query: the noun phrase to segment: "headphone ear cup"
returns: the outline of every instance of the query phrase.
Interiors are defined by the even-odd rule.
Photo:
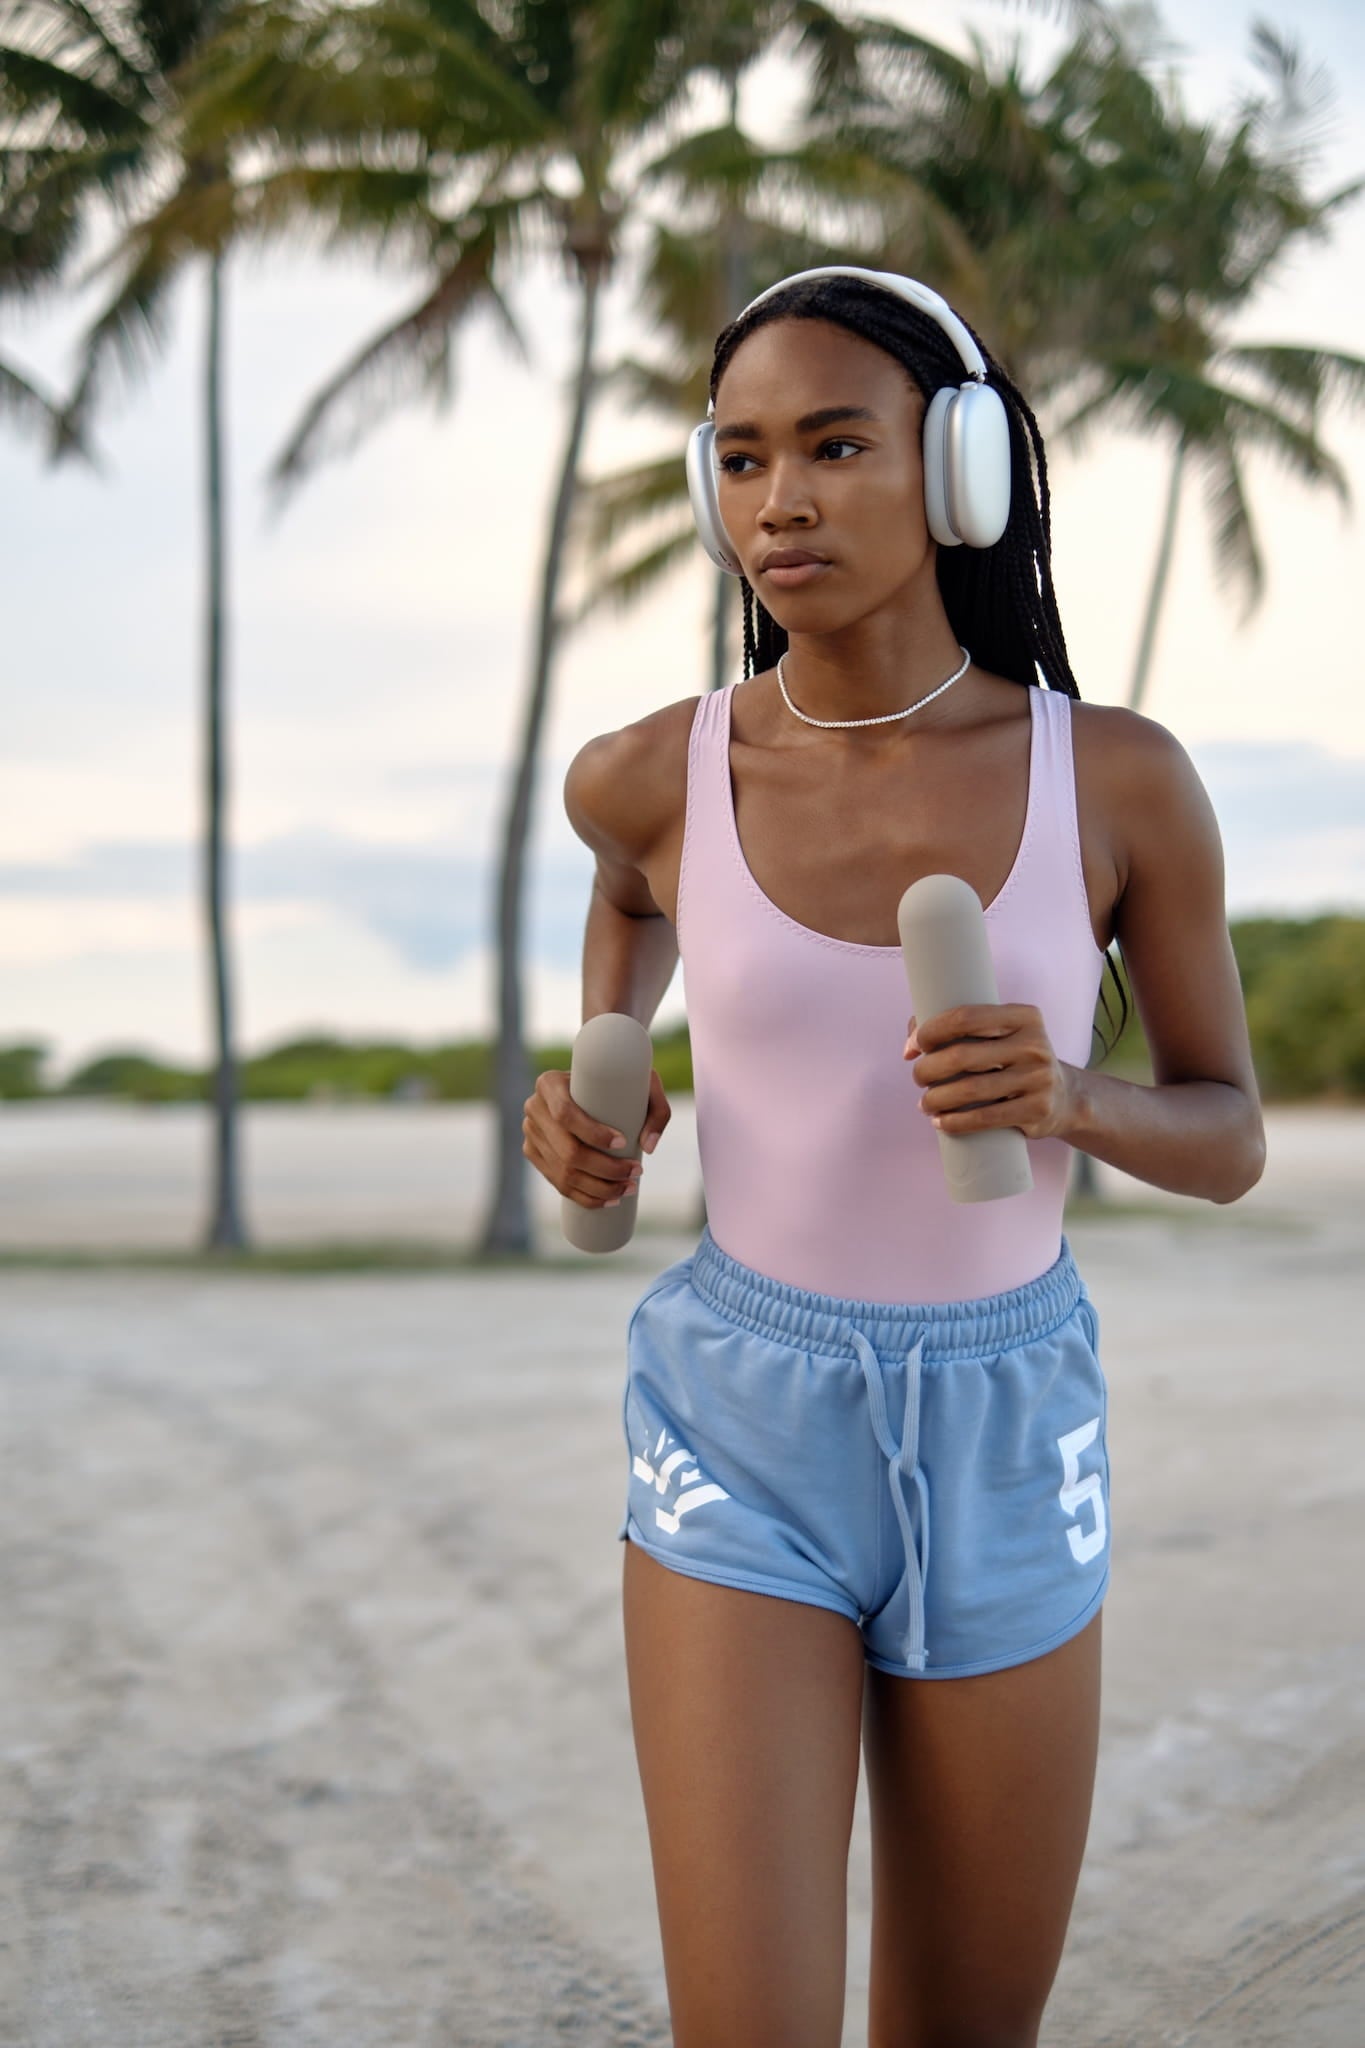
[[[931,534],[941,545],[989,547],[999,540],[1008,521],[1011,497],[1011,466],[1008,423],[1003,401],[995,389],[972,380],[960,387],[944,386],[935,392],[925,411],[922,439],[926,518]]]
[[[932,537],[942,546],[959,546],[963,537],[957,530],[951,517],[948,469],[948,420],[961,395],[956,387],[944,386],[934,393],[926,408],[922,432],[922,460],[926,519]]]
[[[686,448],[686,473],[689,496],[698,533],[707,555],[718,568],[737,577],[742,574],[741,564],[721,521],[716,484],[713,423],[707,420],[693,429]]]
[[[1011,464],[1008,422],[1004,404],[997,390],[974,381],[961,387],[945,415],[944,464],[950,520],[964,543],[977,548],[989,547],[1001,538],[1008,521],[1011,498]]]

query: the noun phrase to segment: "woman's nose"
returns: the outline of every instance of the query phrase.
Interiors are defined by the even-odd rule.
[[[812,520],[816,515],[808,490],[793,465],[784,463],[779,459],[770,467],[767,493],[760,514],[760,522],[789,524],[792,520]]]

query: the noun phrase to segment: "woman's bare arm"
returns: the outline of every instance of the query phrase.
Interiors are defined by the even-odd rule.
[[[564,807],[575,832],[595,854],[597,865],[585,929],[582,980],[582,1021],[606,1012],[629,1013],[648,1028],[671,982],[679,958],[674,927],[654,899],[640,865],[659,832],[657,778],[643,773],[646,738],[637,725],[590,740],[572,760],[564,784]]]
[[[1117,776],[1128,863],[1115,914],[1115,927],[1149,1048],[1155,1085],[1144,1086],[1090,1069],[1076,1070],[1069,1141],[1100,1159],[1155,1185],[1221,1202],[1236,1200],[1260,1179],[1265,1157],[1264,1129],[1239,976],[1226,921],[1223,850],[1215,814],[1202,782],[1183,747],[1166,729],[1135,714],[1120,715],[1127,731]]]
[[[653,899],[643,865],[666,819],[667,783],[661,788],[656,749],[638,725],[588,741],[570,764],[563,791],[566,812],[576,832],[596,854],[597,868],[584,932],[582,1022],[609,1011],[631,1015],[648,1028],[669,985],[679,957],[673,924]],[[569,1094],[570,1071],[554,1068],[541,1073],[523,1108],[524,1153],[555,1188],[584,1207],[609,1205],[634,1192],[643,1169],[640,1161],[609,1157],[610,1150],[625,1147],[625,1136],[585,1112]],[[652,1151],[672,1115],[657,1069],[651,1071],[646,1116],[638,1138],[643,1152]]]
[[[1020,1004],[948,1011],[914,1030],[906,1054],[922,1053],[912,1071],[925,1090],[920,1106],[950,1132],[1009,1123],[1032,1137],[1054,1136],[1149,1184],[1225,1204],[1237,1199],[1259,1180],[1265,1159],[1264,1131],[1238,972],[1226,923],[1223,852],[1213,808],[1189,757],[1174,736],[1153,721],[1117,709],[1106,774],[1106,798],[1120,824],[1121,872],[1114,924],[1151,1055],[1154,1084],[1139,1084],[1056,1060],[1037,1009]]]

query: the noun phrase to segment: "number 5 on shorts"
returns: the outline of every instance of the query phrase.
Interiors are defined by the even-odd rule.
[[[1065,1481],[1057,1494],[1064,1512],[1073,1519],[1083,1503],[1089,1503],[1094,1517],[1094,1527],[1087,1534],[1073,1522],[1067,1530],[1068,1543],[1077,1564],[1085,1564],[1103,1549],[1108,1534],[1101,1480],[1097,1472],[1081,1476],[1079,1469],[1079,1454],[1094,1441],[1098,1433],[1100,1421],[1098,1415],[1081,1427],[1058,1438],[1057,1443],[1063,1459]]]

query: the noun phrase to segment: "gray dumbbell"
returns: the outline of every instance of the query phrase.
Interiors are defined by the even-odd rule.
[[[898,922],[913,1014],[924,1021],[958,1005],[998,1003],[997,985],[981,901],[970,884],[951,874],[925,876],[905,889],[898,907]],[[936,1132],[949,1195],[958,1204],[998,1199],[1029,1191],[1033,1185],[1026,1140],[1019,1129],[1003,1126],[967,1133]]]
[[[612,1160],[641,1159],[640,1137],[647,1112],[653,1063],[651,1035],[638,1019],[626,1014],[608,1012],[589,1019],[579,1029],[572,1047],[569,1094],[589,1115],[620,1131],[628,1141],[625,1149],[604,1152]],[[638,1190],[615,1207],[585,1207],[566,1196],[561,1197],[561,1219],[564,1237],[578,1249],[595,1254],[622,1248],[633,1235],[640,1199]]]

